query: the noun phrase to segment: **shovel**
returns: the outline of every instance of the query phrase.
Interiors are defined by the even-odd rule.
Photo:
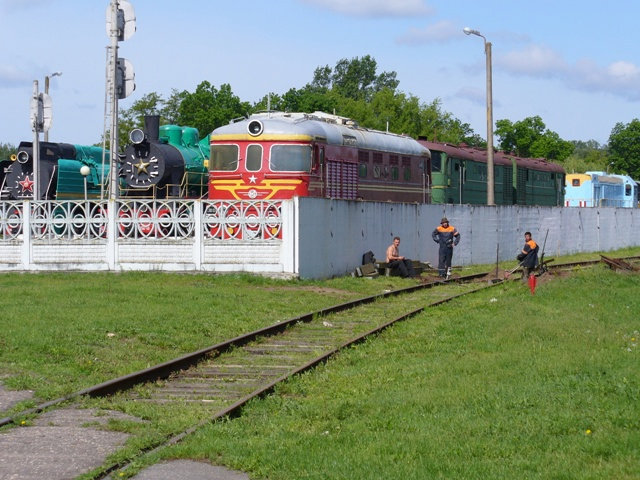
[[[505,279],[508,279],[510,275],[514,273],[520,267],[524,261],[524,258],[517,266],[510,271],[505,273]]]

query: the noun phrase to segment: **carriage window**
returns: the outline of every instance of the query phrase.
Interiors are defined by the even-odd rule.
[[[393,166],[392,168],[391,166],[391,174],[392,180],[398,180],[399,176],[399,169],[397,166]]]
[[[275,145],[271,147],[270,162],[270,169],[273,171],[302,171],[309,172],[311,169],[311,147],[308,145]]]
[[[211,162],[213,170],[224,171],[233,171],[237,169],[238,165],[238,156],[239,150],[237,145],[227,145],[213,144],[211,147]]]
[[[433,151],[431,153],[431,157],[432,171],[441,171],[441,152]]]
[[[572,179],[572,186],[576,187],[580,186],[580,179]]]
[[[367,176],[367,164],[365,163],[360,163],[358,169],[359,177],[362,178],[366,178]]]
[[[406,181],[410,181],[411,179],[411,168],[409,167],[405,167],[404,170],[404,180]]]
[[[249,145],[247,149],[247,154],[246,158],[245,165],[247,171],[257,171],[261,170],[262,158],[262,145]]]

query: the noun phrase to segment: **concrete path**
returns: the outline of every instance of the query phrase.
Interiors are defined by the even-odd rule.
[[[141,421],[140,419],[114,411],[98,411],[91,409],[64,408],[43,413],[27,426],[16,426],[0,433],[0,480],[71,480],[102,465],[108,455],[114,452],[124,444],[128,438],[128,434],[106,430],[104,426],[111,419]],[[208,463],[186,460],[177,460],[151,466],[132,478],[142,480],[249,480],[246,474],[232,471]],[[5,411],[18,402],[32,398],[33,392],[8,390],[0,384],[0,412]]]

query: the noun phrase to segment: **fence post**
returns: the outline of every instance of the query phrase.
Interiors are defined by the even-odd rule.
[[[194,201],[193,214],[195,224],[194,237],[194,243],[193,258],[195,270],[199,272],[202,268],[203,258],[203,234],[204,230],[203,225],[203,214],[202,199],[198,199]]]
[[[22,203],[22,242],[23,240],[22,247],[21,256],[22,268],[25,270],[30,270],[32,265],[31,252],[31,229],[30,224],[31,216],[30,201],[25,199]]]
[[[117,211],[116,213],[117,204],[114,199],[108,199],[107,216],[107,249],[106,249],[108,269],[114,271],[116,266],[116,250],[117,246],[116,244],[117,232],[116,219]]]
[[[283,200],[281,203],[281,228],[282,240],[280,256],[280,260],[284,273],[299,274],[298,251],[298,232],[297,223],[299,208],[299,198],[295,197],[290,200]]]

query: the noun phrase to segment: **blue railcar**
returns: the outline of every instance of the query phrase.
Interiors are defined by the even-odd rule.
[[[583,174],[567,174],[565,189],[565,206],[572,207],[605,207],[638,208],[638,183],[627,175],[611,174],[604,172],[589,171]]]

